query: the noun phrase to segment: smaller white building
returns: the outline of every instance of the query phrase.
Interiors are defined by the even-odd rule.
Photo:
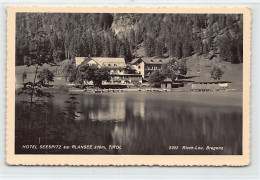
[[[158,58],[148,57],[144,57],[142,58],[137,58],[132,60],[131,64],[136,71],[140,74],[141,74],[143,78],[148,78],[151,74],[153,71],[161,69],[162,65],[173,59],[171,58]]]

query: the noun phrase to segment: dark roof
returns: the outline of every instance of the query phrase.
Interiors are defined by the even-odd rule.
[[[164,64],[170,61],[171,60],[173,59],[171,58],[158,58],[148,57],[144,57],[142,58],[137,58],[132,60],[131,64],[134,64],[139,61],[143,61],[145,64],[149,64],[160,65]]]

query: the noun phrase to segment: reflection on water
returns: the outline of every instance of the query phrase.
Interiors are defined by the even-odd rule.
[[[98,99],[92,96],[92,97],[86,99],[82,102],[84,106],[83,109],[80,110],[85,111],[84,107],[89,107],[89,114],[88,112],[89,117],[91,120],[108,121],[113,120],[124,121],[125,117],[125,111],[126,101],[125,103],[124,99],[118,98],[112,99],[114,100],[110,100],[107,98],[98,98]]]
[[[215,105],[204,104],[186,100],[194,98],[192,93],[187,94],[175,93],[128,93],[112,94],[82,94],[77,96],[78,105],[77,106],[77,120],[70,121],[61,113],[66,106],[64,102],[69,95],[55,94],[55,97],[49,100],[49,106],[42,115],[35,113],[34,127],[30,130],[22,128],[24,108],[20,102],[21,98],[20,96],[16,98],[16,153],[61,153],[84,154],[242,154],[242,106],[237,105],[238,100],[235,98],[229,100],[234,102],[227,105],[223,104]],[[121,145],[122,149],[90,150],[83,149],[71,150],[25,150],[20,148],[24,144],[37,144],[40,137],[42,144],[83,145],[103,145],[107,147],[110,145]],[[205,146],[224,147],[223,151],[218,150],[214,151],[200,150],[182,150],[182,146],[200,146],[206,148]],[[226,101],[227,97],[218,96],[217,101],[221,102]],[[179,150],[171,150],[168,146],[178,146]],[[186,101],[180,101],[183,97]]]

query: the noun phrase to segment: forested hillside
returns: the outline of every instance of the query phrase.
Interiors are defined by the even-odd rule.
[[[243,63],[243,19],[242,15],[236,14],[232,15],[216,14],[209,15],[203,14],[102,14],[42,13],[17,13],[16,18],[16,65],[23,65],[26,60],[32,58],[32,53],[43,53],[39,49],[44,49],[44,53],[47,53],[49,58],[55,62],[59,62],[65,59],[72,59],[76,56],[109,57],[125,57],[127,62],[140,55],[138,49],[145,49],[143,56],[156,57],[168,57],[181,58],[188,57],[194,54],[210,57],[217,56],[223,60],[233,63]]]

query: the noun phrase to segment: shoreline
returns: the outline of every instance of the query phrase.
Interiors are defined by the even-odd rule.
[[[79,91],[67,91],[63,93],[56,91],[49,92],[55,96],[66,96],[70,94],[74,94],[78,95],[83,98],[88,98],[88,96],[100,96],[117,98],[120,100],[127,98],[134,98],[137,102],[141,101],[145,99],[151,101],[151,102],[156,101],[163,101],[166,103],[174,102],[175,103],[191,103],[196,107],[207,108],[205,107],[210,106],[221,107],[219,106],[228,107],[242,107],[243,103],[242,100],[243,92],[239,91],[234,91],[202,92],[182,91],[160,92],[156,92],[136,91],[132,90],[127,92],[126,91],[120,92],[109,92],[99,93]],[[16,98],[20,99],[19,97],[16,93]]]
[[[156,92],[161,93],[166,92],[170,93],[171,92],[179,92],[204,93],[202,94],[210,93],[214,93],[223,92],[221,93],[230,92],[243,92],[243,90],[239,89],[227,89],[223,90],[201,91],[192,91],[191,89],[179,88],[173,88],[169,89],[161,88],[153,88],[149,87],[143,88],[145,87],[137,88],[138,87],[132,88],[112,89],[97,89],[93,88],[85,89],[76,88],[69,86],[59,85],[61,86],[54,85],[53,87],[47,88],[46,89],[42,88],[42,90],[44,90],[47,92],[68,92],[75,93],[73,92],[84,93],[88,93],[86,94],[93,93],[111,93],[130,92],[148,92],[146,93]],[[15,90],[17,91],[18,90],[23,86],[21,85],[16,85],[16,86]]]
[[[134,88],[116,89],[80,89],[76,89],[68,88],[69,93],[70,92],[74,92],[91,93],[110,93],[127,92],[148,92],[146,93],[156,92],[161,93],[166,92],[170,93],[171,92],[180,92],[203,93],[213,93],[224,92],[222,93],[229,92],[242,92],[241,90],[235,89],[230,89],[214,91],[198,91],[186,90],[175,88],[170,89],[154,88]]]

